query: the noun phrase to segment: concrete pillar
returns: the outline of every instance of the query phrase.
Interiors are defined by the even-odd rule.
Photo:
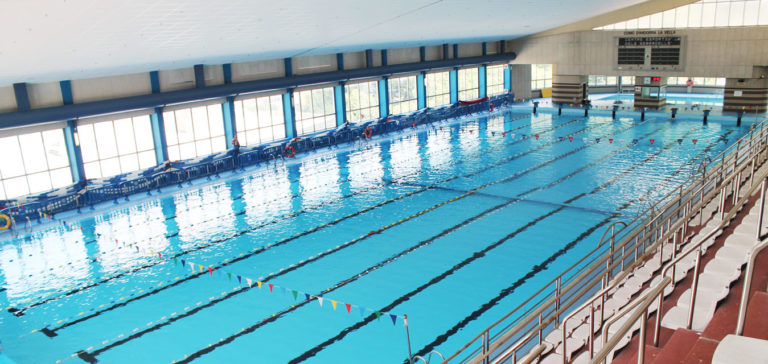
[[[637,108],[641,107],[648,108],[661,108],[666,106],[666,77],[654,76],[635,76],[634,106]]]
[[[724,90],[724,102],[723,111],[732,112],[759,113],[765,113],[768,106],[768,78],[727,78]]]
[[[582,104],[588,97],[588,75],[553,75],[552,90],[552,104]]]

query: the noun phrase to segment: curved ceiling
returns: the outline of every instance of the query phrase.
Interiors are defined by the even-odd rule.
[[[511,39],[532,34],[637,4],[644,0],[336,0],[329,1],[201,0],[70,0],[26,1],[0,0],[3,10],[0,14],[0,84],[55,81],[186,67],[196,64],[214,64],[375,49],[488,40]]]

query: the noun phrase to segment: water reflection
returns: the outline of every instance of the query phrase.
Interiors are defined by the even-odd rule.
[[[384,174],[384,170],[381,157],[381,148],[378,144],[360,151],[351,153],[348,155],[349,185],[353,191],[372,187],[372,186],[381,184]]]
[[[410,136],[403,139],[394,141],[391,146],[390,151],[391,177],[395,180],[407,175],[411,175],[417,173],[421,168],[421,156],[419,152],[419,144],[418,137],[414,136]]]
[[[0,269],[5,279],[6,295],[11,306],[16,306],[28,298],[36,298],[46,293],[59,291],[90,278],[88,254],[83,239],[82,231],[76,230],[63,232],[52,230],[43,233],[33,240],[3,245],[0,249]]]
[[[99,260],[103,270],[107,272],[123,270],[140,264],[142,258],[151,256],[159,252],[163,252],[168,247],[169,243],[164,233],[166,231],[165,220],[162,209],[157,203],[140,209],[136,207],[111,214],[109,220],[97,221],[94,228],[97,237],[96,242],[99,253]]]
[[[184,249],[200,243],[210,241],[213,237],[222,232],[230,232],[234,230],[235,217],[232,208],[232,200],[230,186],[226,184],[219,184],[186,193],[175,197],[177,213],[175,219],[179,226],[179,236],[183,244],[180,248]],[[215,220],[211,221],[214,216]]]
[[[300,175],[299,182],[301,188],[304,207],[313,206],[322,203],[331,199],[338,198],[341,194],[339,183],[340,173],[338,160],[334,157],[323,157],[305,161],[299,168]]]
[[[242,181],[243,197],[246,207],[246,212],[249,219],[249,224],[257,224],[274,219],[276,216],[280,216],[286,214],[290,211],[292,197],[287,168],[281,167],[244,180]]]

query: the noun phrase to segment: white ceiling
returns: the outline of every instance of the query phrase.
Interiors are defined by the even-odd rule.
[[[186,67],[196,64],[216,64],[350,51],[487,40],[511,39],[535,33],[640,3],[645,0],[331,0],[327,1],[309,0],[46,0],[39,1],[0,0],[0,85],[22,82],[45,82]]]

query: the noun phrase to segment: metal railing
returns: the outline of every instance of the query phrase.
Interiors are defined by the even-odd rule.
[[[649,308],[653,303],[657,296],[663,298],[664,289],[670,284],[672,278],[666,277],[655,286],[647,290],[642,296],[626,307],[618,314],[613,317],[610,322],[606,324],[606,329],[603,333],[603,346],[593,359],[591,363],[606,363],[608,356],[625,336],[632,330],[635,324],[640,320],[640,332],[638,340],[638,351],[637,364],[644,364],[646,335],[649,312]],[[636,310],[633,313],[611,339],[607,342],[607,327],[632,310]]]
[[[605,234],[597,247],[588,253],[508,313],[481,332],[445,361],[482,363],[495,362],[501,357],[515,361],[519,352],[525,352],[533,347],[532,340],[538,336],[539,344],[544,331],[552,324],[557,327],[560,318],[571,307],[582,304],[588,297],[603,288],[607,277],[612,276],[615,271],[623,271],[630,264],[646,258],[658,248],[663,263],[663,242],[672,240],[676,252],[679,232],[685,232],[689,220],[698,214],[700,219],[704,208],[718,193],[718,188],[724,185],[735,192],[739,187],[734,176],[747,169],[743,166],[750,161],[752,174],[757,166],[754,157],[765,149],[767,133],[766,128],[767,120],[763,120],[746,135],[714,158],[708,166],[698,166],[697,172],[620,229],[611,226],[611,245],[608,249],[602,244]]]
[[[695,310],[695,303],[698,291],[698,279],[701,268],[701,258],[702,252],[701,247],[703,243],[712,238],[720,232],[740,210],[748,201],[750,196],[759,189],[765,191],[766,181],[768,178],[768,172],[763,173],[760,177],[762,184],[754,184],[755,176],[751,176],[751,188],[746,192],[742,198],[738,198],[740,193],[740,185],[735,183],[727,183],[728,180],[741,182],[740,172],[744,169],[740,169],[726,180],[719,192],[721,204],[719,208],[722,220],[718,226],[689,244],[684,251],[673,256],[672,260],[662,269],[661,276],[666,277],[668,272],[672,271],[672,275],[674,278],[674,271],[676,264],[689,255],[695,252],[696,256],[696,260],[694,265],[693,280],[691,287],[691,299],[686,326],[687,330],[691,328]],[[728,213],[724,214],[725,207],[723,202],[727,197],[728,190],[730,185],[734,185],[731,192],[737,200]],[[656,320],[653,343],[657,347],[659,343],[659,331],[661,324],[661,319]],[[659,304],[658,308],[659,312],[663,312],[663,296],[659,298]],[[761,208],[758,219],[762,220],[763,212]],[[759,236],[760,225],[758,225],[757,230]],[[750,164],[753,159],[743,164]],[[671,287],[675,286],[674,279]],[[763,204],[765,196],[763,191]],[[753,158],[759,157],[758,153]]]
[[[739,308],[739,313],[737,321],[736,334],[739,335],[743,335],[744,329],[744,323],[748,306],[749,296],[749,292],[751,288],[752,278],[754,271],[756,256],[768,246],[768,239],[765,239],[751,250],[750,260],[747,265]],[[763,198],[764,196],[765,188],[763,188]],[[762,217],[762,209],[760,214]],[[762,200],[764,204],[764,197]]]

